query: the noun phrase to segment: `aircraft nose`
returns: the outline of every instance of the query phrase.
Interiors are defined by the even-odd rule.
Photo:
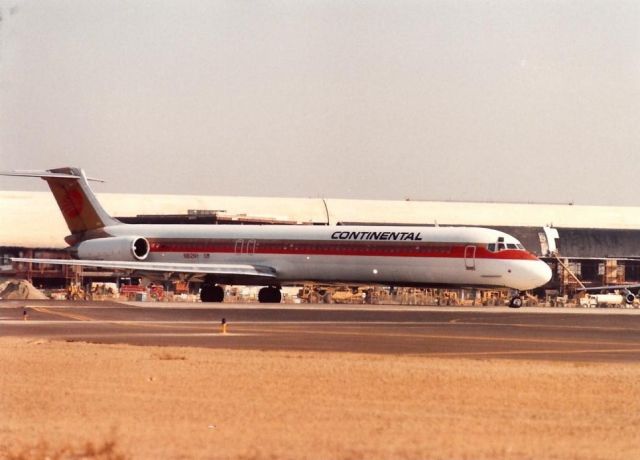
[[[514,283],[512,287],[524,291],[538,288],[548,283],[552,277],[552,270],[546,263],[540,260],[537,260],[527,264],[525,271],[520,273],[522,276],[518,283]]]
[[[533,271],[533,276],[537,288],[546,284],[551,280],[552,276],[552,271],[548,264],[542,261],[538,261]]]

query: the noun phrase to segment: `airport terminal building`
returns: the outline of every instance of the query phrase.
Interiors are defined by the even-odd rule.
[[[640,209],[629,207],[580,206],[575,205],[465,202],[396,201],[332,199],[123,194],[98,194],[98,198],[110,215],[128,223],[192,223],[218,225],[265,225],[276,224],[299,225],[370,225],[479,226],[502,230],[518,238],[526,248],[550,264],[555,278],[543,289],[560,295],[572,293],[577,285],[576,276],[586,285],[640,283]],[[64,257],[65,237],[69,232],[52,195],[46,192],[1,191],[0,196],[0,214],[3,224],[0,228],[0,259],[3,275],[23,277],[43,286],[62,285],[80,275],[74,267],[44,266],[35,267],[30,264],[11,264],[10,258],[18,256],[42,258]],[[102,270],[90,271],[85,268],[82,277],[101,279],[112,278],[114,273]]]

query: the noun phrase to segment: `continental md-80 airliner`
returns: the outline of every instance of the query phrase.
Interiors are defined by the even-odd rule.
[[[549,266],[527,250],[513,236],[491,229],[463,227],[329,226],[285,225],[201,225],[125,224],[111,217],[102,207],[93,193],[83,170],[69,167],[42,171],[18,171],[2,173],[3,175],[39,177],[47,182],[71,232],[65,239],[75,260],[14,258],[13,261],[99,267],[122,270],[157,280],[184,279],[202,282],[201,297],[202,302],[223,302],[224,296],[223,285],[247,285],[264,286],[259,292],[259,302],[276,303],[281,301],[280,287],[305,282],[340,283],[418,287],[510,288],[519,292],[542,286],[552,278]],[[523,300],[517,293],[511,300],[511,307],[519,307]]]

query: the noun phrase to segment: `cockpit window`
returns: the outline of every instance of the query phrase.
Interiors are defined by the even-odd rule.
[[[497,243],[489,243],[487,246],[488,251],[493,252],[501,251],[506,249],[515,250],[525,250],[524,246],[519,243],[505,243],[501,241]]]

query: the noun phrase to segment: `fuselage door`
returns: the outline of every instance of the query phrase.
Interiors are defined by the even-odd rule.
[[[235,241],[234,252],[237,255],[241,255],[243,251],[244,244],[244,240],[240,239],[239,239]]]
[[[256,240],[252,239],[253,240],[248,240],[246,246],[246,253],[250,255],[253,255],[255,252],[256,244]]]
[[[464,255],[465,261],[465,268],[468,270],[475,270],[475,262],[476,250],[476,246],[470,245],[465,247]]]

